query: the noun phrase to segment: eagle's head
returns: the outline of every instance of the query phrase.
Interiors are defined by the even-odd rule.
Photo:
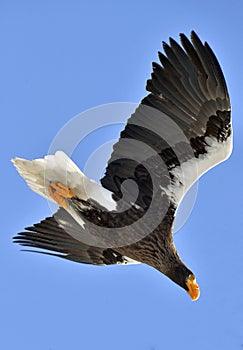
[[[188,293],[193,301],[198,299],[200,295],[200,290],[198,285],[196,281],[195,275],[181,262],[180,264],[175,266],[175,267],[170,269],[170,271],[167,271],[166,274],[168,277],[180,286]]]

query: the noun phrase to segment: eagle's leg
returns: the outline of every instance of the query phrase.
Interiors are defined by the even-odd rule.
[[[50,182],[50,184],[48,188],[48,191],[53,200],[60,206],[64,208],[67,208],[67,199],[75,197],[75,195],[71,189],[63,184],[59,182]]]

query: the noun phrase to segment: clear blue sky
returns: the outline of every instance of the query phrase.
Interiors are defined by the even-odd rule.
[[[243,216],[242,210],[243,146],[242,129],[243,39],[243,1],[126,1],[2,1],[0,5],[1,69],[0,95],[1,135],[1,167],[0,304],[0,348],[6,350],[80,350],[162,350],[166,349],[215,350],[243,349]],[[196,302],[192,302],[186,293],[158,272],[144,265],[123,267],[119,266],[101,267],[86,266],[46,256],[23,253],[11,241],[13,234],[51,214],[47,202],[29,190],[10,163],[10,158],[19,156],[31,159],[44,156],[57,132],[74,115],[91,107],[112,102],[139,102],[145,93],[145,83],[151,72],[151,62],[157,59],[157,52],[161,47],[161,42],[171,36],[177,38],[179,32],[189,33],[194,28],[202,39],[209,42],[219,59],[226,77],[233,107],[234,129],[234,152],[230,160],[213,169],[200,180],[198,198],[191,217],[175,238],[179,253],[196,275],[201,288],[201,298]]]

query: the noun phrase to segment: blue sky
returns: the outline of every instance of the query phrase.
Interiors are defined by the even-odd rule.
[[[243,226],[242,203],[243,190],[242,181],[243,172],[242,153],[243,148],[241,107],[243,74],[242,66],[243,56],[243,2],[235,0],[228,2],[206,0],[198,4],[194,1],[81,1],[11,1],[1,1],[0,8],[1,65],[0,110],[2,123],[1,144],[1,183],[0,290],[0,345],[1,349],[46,350],[83,349],[129,350],[196,349],[243,349]],[[175,237],[176,244],[181,257],[196,275],[201,288],[201,298],[196,302],[192,302],[186,293],[158,272],[147,266],[127,266],[98,267],[81,265],[46,256],[23,253],[11,241],[13,234],[51,214],[46,201],[29,190],[10,163],[12,157],[19,156],[31,159],[44,156],[56,134],[70,118],[89,108],[112,102],[139,102],[145,94],[145,83],[151,72],[151,62],[157,59],[157,51],[161,49],[161,42],[171,36],[178,38],[178,32],[188,33],[194,28],[202,39],[209,42],[219,59],[226,77],[232,103],[234,126],[234,153],[228,161],[213,169],[200,180],[197,201],[189,220]],[[112,140],[118,134],[118,130],[110,130]],[[76,151],[75,156],[78,162],[79,157]],[[83,161],[80,155],[80,166]]]

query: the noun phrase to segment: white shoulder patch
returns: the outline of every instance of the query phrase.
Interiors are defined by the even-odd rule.
[[[180,164],[180,166],[175,167],[171,172],[174,176],[173,180],[173,184],[169,185],[166,189],[163,189],[172,199],[177,206],[181,201],[188,190],[200,177],[210,169],[222,162],[226,160],[230,155],[232,151],[232,137],[228,137],[227,141],[221,143],[214,139],[208,137],[205,139],[208,145],[206,148],[207,153],[199,155],[199,158],[194,158]]]

